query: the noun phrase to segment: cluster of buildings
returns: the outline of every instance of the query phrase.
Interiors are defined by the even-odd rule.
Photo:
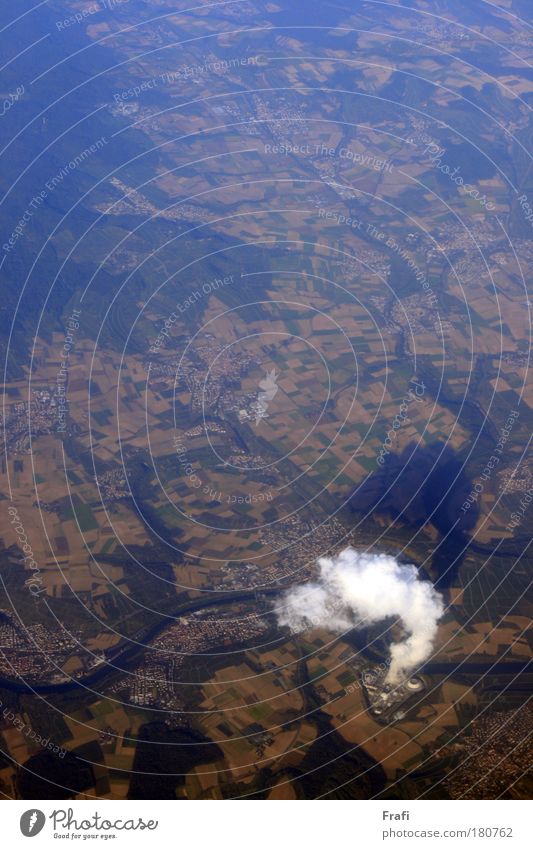
[[[74,629],[68,632],[62,629],[50,630],[40,623],[25,625],[16,620],[14,614],[9,609],[1,609],[0,614],[0,675],[8,678],[19,677],[35,683],[42,681],[56,683],[70,679],[60,671],[65,663],[74,655],[79,656],[84,654],[81,630]],[[87,654],[87,665],[91,658]]]
[[[390,261],[387,254],[369,248],[357,249],[357,258],[345,257],[341,260],[334,261],[333,265],[338,265],[341,277],[347,280],[357,280],[363,271],[376,274],[385,280],[389,277],[391,269]]]
[[[316,568],[317,551],[323,557],[337,548],[340,540],[346,538],[346,528],[333,516],[319,525],[309,521],[304,521],[296,514],[286,519],[261,529],[259,535],[261,543],[270,547],[272,551],[282,553],[273,563],[262,562],[261,567],[263,583],[276,582],[286,577],[291,577],[297,572],[300,579],[305,579],[313,576]]]
[[[101,498],[105,504],[122,499],[130,496],[130,491],[127,483],[125,470],[121,467],[107,471],[95,478],[99,488]]]
[[[263,470],[268,461],[261,455],[257,454],[249,454],[239,449],[238,449],[228,457],[228,463],[238,468],[242,468],[248,470]]]
[[[528,492],[533,485],[533,471],[531,465],[527,464],[521,464],[518,468],[506,469],[502,474],[502,489],[507,494],[521,492]]]
[[[465,28],[453,22],[441,19],[443,18],[418,16],[410,28],[409,33],[410,37],[415,38],[422,38],[427,41],[437,41],[441,47],[446,47],[451,50],[456,49],[458,44],[472,40],[471,32],[465,31]]]
[[[500,235],[494,224],[489,220],[476,218],[469,222],[468,228],[455,221],[448,221],[441,226],[436,236],[439,248],[433,248],[427,251],[426,258],[429,262],[446,252],[449,256],[451,251],[460,251],[464,254],[461,259],[465,273],[470,272],[477,278],[489,275],[486,269],[480,273],[480,250],[493,246],[495,241]],[[463,276],[457,269],[455,262],[453,267],[462,281]]]
[[[514,711],[486,711],[471,722],[460,740],[448,746],[440,755],[453,753],[458,756],[458,766],[450,771],[445,783],[446,788],[452,798],[471,799],[482,799],[497,798],[503,793],[505,798],[526,798],[527,790],[525,782],[529,780],[526,767],[533,760],[533,742],[531,738],[531,729],[533,721],[533,706],[527,703]],[[519,781],[523,776],[524,784]]]
[[[255,563],[245,563],[237,561],[228,561],[217,569],[218,573],[213,583],[212,587],[214,591],[226,591],[229,589],[240,590],[253,589],[261,584],[265,581],[263,564]]]
[[[522,368],[528,366],[531,356],[529,349],[522,351],[516,351],[504,352],[502,355],[502,362],[506,364],[511,365],[517,368]]]
[[[31,391],[31,401],[19,401],[10,406],[4,422],[0,413],[0,427],[4,427],[5,437],[5,449],[10,454],[30,454],[30,432],[32,437],[53,433],[57,422],[57,402],[51,389],[40,389]]]
[[[109,182],[121,195],[120,199],[110,204],[97,204],[96,209],[103,214],[112,215],[142,215],[148,218],[158,218],[171,221],[206,221],[206,212],[201,208],[192,204],[175,204],[167,209],[160,209],[153,204],[139,191],[130,187],[116,177],[112,177]]]
[[[251,120],[248,110],[239,103],[225,98],[221,103],[216,102],[211,105],[211,110],[216,116],[221,118],[227,116],[231,119],[231,123],[239,124],[239,132],[251,136],[260,136],[260,131],[259,126],[254,123],[253,119]]]
[[[195,437],[204,435],[206,433],[225,434],[226,430],[223,426],[216,422],[206,422],[190,429],[184,433],[184,437]]]
[[[276,99],[276,106],[269,104],[265,98],[254,94],[253,99],[256,118],[267,127],[276,141],[281,144],[290,143],[292,134],[300,134],[305,135],[306,127],[306,116],[301,108],[290,103],[283,95]]]
[[[406,342],[408,349],[412,348],[414,336],[442,327],[442,332],[449,328],[449,321],[441,319],[439,312],[434,303],[413,294],[399,301],[395,300],[387,317],[387,326],[391,332],[398,332],[399,328],[408,331]]]
[[[142,126],[145,131],[152,131],[155,133],[162,133],[164,128],[157,116],[160,110],[145,106],[141,106],[138,101],[129,101],[131,102],[110,103],[108,108],[113,117],[130,118],[134,119],[136,123],[142,121]]]

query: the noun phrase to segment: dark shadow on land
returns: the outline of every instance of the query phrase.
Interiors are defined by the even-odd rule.
[[[71,798],[95,786],[95,778],[91,764],[87,762],[85,758],[79,757],[73,752],[63,752],[62,756],[51,751],[44,749],[27,760],[24,764],[19,767],[17,777],[17,789],[20,799],[64,799]]]
[[[462,467],[462,461],[450,447],[443,448],[442,442],[429,446],[417,446],[411,444],[400,454],[391,454],[386,457],[384,465],[378,468],[352,496],[349,503],[352,512],[363,515],[367,513],[384,516],[415,531],[429,523],[438,530],[441,538],[434,552],[431,566],[436,585],[441,588],[450,587],[454,582],[471,538],[470,531],[475,527],[479,514],[478,503],[474,502],[464,514],[460,509],[471,491],[473,484]]]
[[[186,776],[195,766],[222,760],[224,755],[218,746],[197,732],[189,729],[171,729],[163,721],[153,721],[142,726],[139,731],[128,795],[128,799],[176,799],[176,791],[185,784]]]

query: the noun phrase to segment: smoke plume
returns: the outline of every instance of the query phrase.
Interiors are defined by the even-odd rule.
[[[278,614],[279,624],[288,627],[295,633],[319,627],[342,633],[353,628],[365,627],[393,617],[401,620],[404,632],[403,638],[390,646],[390,667],[386,677],[388,682],[395,683],[404,679],[430,655],[437,630],[437,624],[444,611],[443,598],[428,581],[420,580],[416,566],[400,564],[393,556],[359,553],[347,547],[334,558],[319,558],[320,580],[293,588],[285,598],[285,607]]]

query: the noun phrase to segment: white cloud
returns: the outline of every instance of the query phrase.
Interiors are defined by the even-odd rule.
[[[284,608],[278,612],[279,624],[288,627],[295,633],[319,627],[342,633],[352,628],[364,627],[393,617],[401,620],[404,631],[404,638],[392,644],[390,649],[391,659],[387,680],[395,682],[404,678],[429,656],[437,633],[438,622],[444,610],[442,597],[430,582],[420,580],[415,565],[401,564],[392,556],[360,553],[347,547],[334,558],[319,558],[320,576],[318,581],[299,586],[290,591],[284,599]]]

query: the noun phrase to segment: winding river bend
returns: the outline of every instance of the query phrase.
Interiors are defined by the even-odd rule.
[[[27,682],[21,679],[0,678],[0,688],[20,694],[61,694],[74,691],[78,687],[91,688],[107,677],[133,670],[140,656],[149,643],[162,631],[172,625],[172,621],[165,619],[152,625],[135,644],[127,640],[109,652],[105,662],[83,677],[73,678],[68,681],[48,684]],[[174,615],[176,619],[182,616],[210,607],[227,605],[232,603],[256,600],[257,594],[255,590],[210,595],[208,599],[202,598],[194,599],[179,606]],[[261,596],[275,596],[281,592],[282,588],[270,588],[259,591]]]

